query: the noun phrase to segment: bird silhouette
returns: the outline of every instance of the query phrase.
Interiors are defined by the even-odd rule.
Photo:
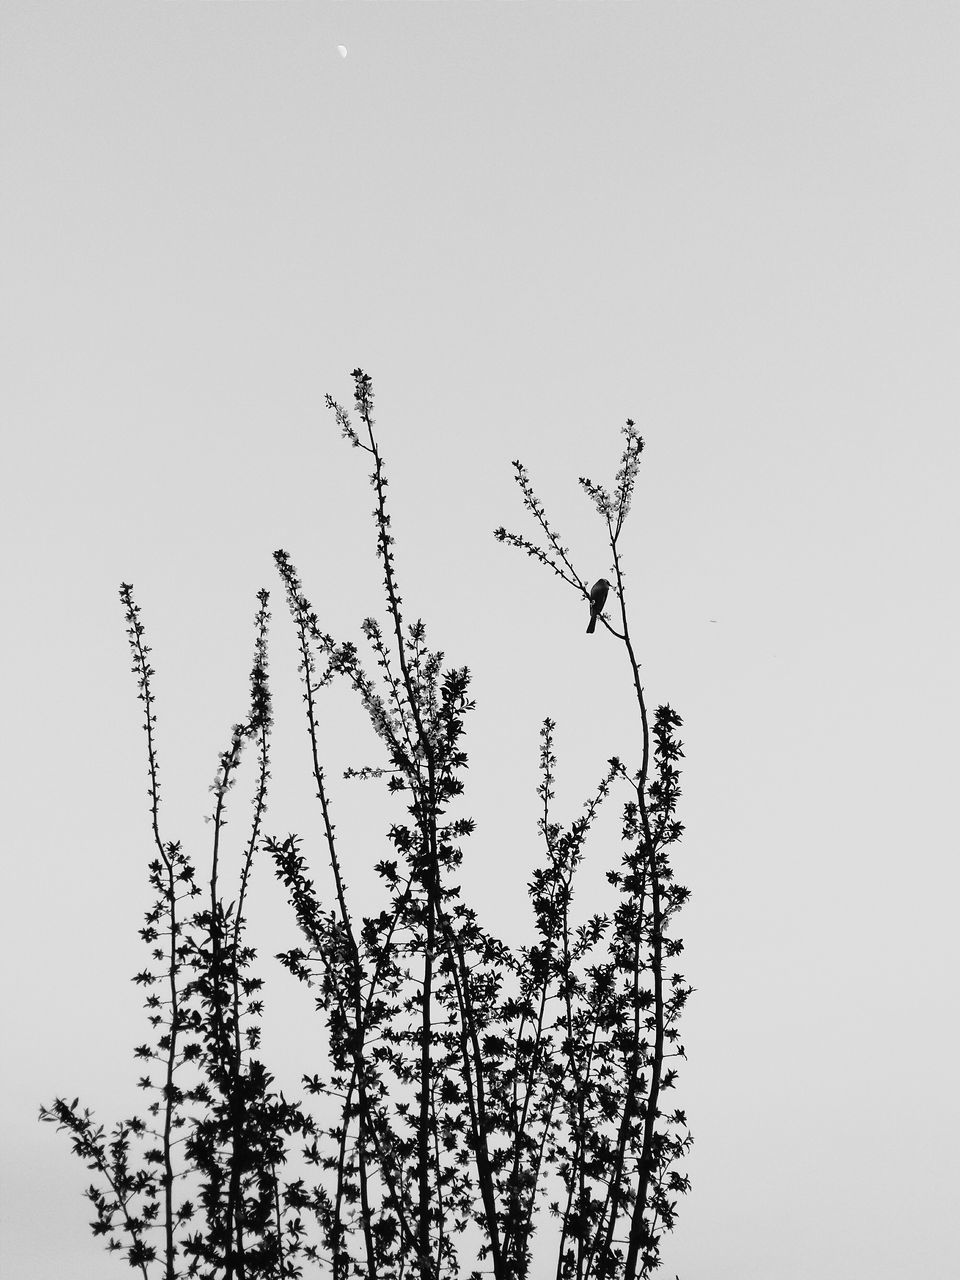
[[[592,587],[590,593],[590,618],[586,632],[591,635],[595,630],[597,620],[603,610],[610,589],[612,585],[607,579],[601,578]]]

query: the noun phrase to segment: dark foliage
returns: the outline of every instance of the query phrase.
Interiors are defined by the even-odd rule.
[[[148,868],[155,899],[140,935],[151,950],[151,966],[134,978],[144,987],[153,1040],[135,1049],[149,1070],[139,1083],[153,1098],[145,1115],[117,1123],[109,1139],[87,1111],[59,1098],[40,1115],[70,1133],[74,1149],[99,1178],[86,1192],[97,1214],[91,1227],[145,1277],[365,1277],[369,1280],[461,1276],[471,1247],[481,1263],[468,1276],[515,1280],[532,1275],[533,1233],[553,1221],[557,1280],[646,1276],[659,1266],[661,1236],[674,1226],[677,1196],[689,1187],[676,1165],[692,1143],[682,1110],[666,1111],[661,1097],[675,1083],[679,1017],[691,989],[670,964],[683,948],[672,925],[689,892],[675,882],[668,853],[683,831],[677,818],[680,717],[664,705],[649,718],[627,618],[620,540],[643,445],[631,421],[613,493],[580,479],[607,528],[619,619],[599,619],[623,651],[637,706],[638,762],[611,759],[579,816],[567,827],[554,818],[554,721],[541,727],[539,798],[543,857],[528,887],[534,916],[531,943],[513,951],[491,934],[462,897],[457,877],[473,821],[460,813],[467,762],[463,739],[471,702],[469,672],[428,647],[424,625],[402,615],[382,456],[375,436],[371,379],[354,370],[355,424],[343,406],[327,399],[345,438],[370,459],[377,544],[385,596],[385,622],[363,621],[374,673],[369,674],[356,647],[325,633],[286,551],[274,554],[297,637],[311,760],[332,883],[332,901],[323,903],[298,836],[264,836],[271,716],[266,657],[267,592],[260,592],[249,716],[234,728],[216,773],[207,889],[178,843],[161,841],[150,649],[128,584],[121,591],[145,721],[155,857]],[[304,1102],[288,1102],[257,1055],[262,992],[243,912],[259,849],[269,853],[300,930],[300,944],[278,957],[294,977],[312,988],[325,1031],[326,1061],[303,1076]],[[344,776],[382,780],[405,814],[388,829],[389,851],[375,866],[385,894],[379,911],[358,915],[350,900],[322,757],[318,700],[336,678],[354,688],[380,744],[381,760]],[[622,851],[608,878],[618,897],[612,914],[578,920],[574,911],[576,877],[600,807],[615,793],[623,796]],[[253,811],[230,901],[223,894],[225,805],[248,743],[258,752]],[[514,466],[525,504],[541,527],[539,543],[501,529],[496,534],[549,568],[587,602],[590,596],[518,462]],[[317,1180],[281,1178],[295,1139]],[[312,1096],[328,1118],[322,1122],[306,1110]]]

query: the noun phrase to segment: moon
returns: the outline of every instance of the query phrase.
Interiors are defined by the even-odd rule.
[[[345,59],[347,56],[347,47],[341,44],[337,46],[337,51],[340,57]]]

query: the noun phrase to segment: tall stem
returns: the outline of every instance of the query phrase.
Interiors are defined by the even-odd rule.
[[[153,671],[147,660],[149,649],[144,640],[144,628],[139,619],[139,607],[134,603],[131,584],[123,583],[120,594],[125,610],[129,636],[145,711],[152,835],[166,876],[166,893],[169,910],[170,944],[168,967],[168,984],[170,1000],[170,1027],[165,1069],[163,1147],[164,1225],[165,1270],[167,1280],[175,1280],[174,1262],[175,1252],[173,1194],[172,1132],[175,1108],[174,1075],[178,1050],[179,1008],[177,941],[178,932],[175,864],[175,847],[165,848],[159,831],[159,790],[158,765],[153,729],[155,718],[153,711],[153,696],[150,681]]]
[[[646,1235],[645,1216],[654,1160],[654,1143],[661,1075],[664,1059],[664,1016],[661,893],[655,843],[652,836],[647,801],[647,783],[650,755],[650,737],[647,713],[637,660],[630,636],[623,597],[621,568],[616,546],[616,535],[611,535],[620,600],[623,634],[641,718],[642,732],[642,764],[636,784],[637,803],[642,829],[649,877],[653,923],[651,942],[651,963],[653,982],[655,1028],[650,1090],[648,1094],[636,1188],[624,1275],[624,1280],[637,1280],[639,1254]],[[631,1093],[636,1082],[631,1080]]]

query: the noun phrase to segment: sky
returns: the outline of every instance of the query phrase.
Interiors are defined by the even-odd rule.
[[[681,917],[690,998],[676,1095],[695,1137],[677,1229],[663,1247],[663,1275],[688,1280],[896,1280],[956,1276],[958,860],[955,828],[957,591],[960,11],[946,0],[555,0],[221,0],[7,0],[0,13],[0,379],[4,427],[0,544],[5,604],[3,1011],[0,1267],[15,1280],[99,1280],[114,1268],[88,1230],[87,1173],[37,1109],[58,1095],[78,1096],[107,1123],[139,1105],[132,1048],[147,1034],[137,987],[150,843],[144,740],[117,589],[132,581],[153,649],[165,839],[181,839],[202,866],[215,759],[245,708],[257,589],[271,589],[276,728],[269,832],[299,831],[321,865],[291,629],[271,555],[287,549],[327,630],[347,639],[381,606],[365,459],[340,439],[323,397],[349,402],[354,366],[373,375],[405,608],[426,622],[431,643],[474,673],[464,890],[488,924],[517,946],[529,935],[528,878],[538,859],[537,752],[542,718],[557,720],[558,819],[572,820],[613,754],[637,759],[637,729],[625,661],[607,632],[585,637],[584,603],[491,534],[498,525],[532,534],[511,474],[521,458],[585,580],[609,574],[602,529],[576,478],[612,482],[628,416],[648,442],[624,542],[630,614],[651,706],[667,701],[683,716],[685,837],[674,866],[693,896]],[[377,760],[377,747],[347,692],[330,694],[325,750],[359,904],[394,812],[341,769]],[[254,923],[268,981],[266,1035],[281,1083],[293,1087],[318,1050],[309,1005],[270,957],[297,942],[292,920],[265,864],[257,872]],[[604,904],[604,870],[620,857],[613,809],[589,855],[579,901],[585,916]]]

